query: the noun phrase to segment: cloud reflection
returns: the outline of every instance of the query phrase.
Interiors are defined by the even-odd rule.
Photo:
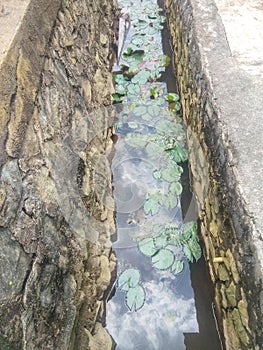
[[[151,281],[144,284],[147,296],[146,302],[142,309],[137,312],[128,312],[123,306],[124,300],[124,294],[118,291],[116,295],[107,305],[107,327],[110,333],[118,345],[116,349],[123,350],[163,350],[178,350],[185,349],[183,333],[194,332],[199,332],[196,314],[194,298],[186,298],[180,295],[176,295],[164,282]]]

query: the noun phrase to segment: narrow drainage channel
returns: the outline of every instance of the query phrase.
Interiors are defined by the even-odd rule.
[[[169,58],[169,37],[165,21],[158,4],[152,1],[136,1],[121,1],[122,15],[120,23],[122,27],[119,39],[126,37],[118,62],[117,73],[115,77],[116,87],[115,100],[122,103],[116,105],[118,115],[115,125],[115,144],[112,165],[114,196],[116,204],[116,220],[117,232],[113,246],[117,259],[117,279],[108,298],[106,320],[106,326],[116,343],[116,349],[123,350],[142,349],[147,350],[222,349],[212,309],[212,292],[197,232],[196,217],[189,203],[190,196],[185,132],[180,115],[180,106],[179,97],[176,93],[176,83]]]

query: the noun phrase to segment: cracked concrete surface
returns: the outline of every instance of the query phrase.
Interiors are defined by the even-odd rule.
[[[262,190],[263,176],[263,130],[261,126],[263,119],[263,28],[263,4],[261,0],[215,0],[217,8],[225,29],[226,36],[231,52],[228,64],[224,66],[224,79],[216,86],[217,92],[221,99],[225,125],[230,139],[236,149],[236,167],[235,171],[240,190],[247,207],[247,212],[254,224],[255,253],[258,257],[261,267],[258,268],[259,280],[263,275],[263,214]]]
[[[218,10],[223,22],[231,51],[232,57],[236,59],[241,68],[250,74],[263,78],[263,25],[262,27],[263,19],[263,2],[260,0],[215,0]]]

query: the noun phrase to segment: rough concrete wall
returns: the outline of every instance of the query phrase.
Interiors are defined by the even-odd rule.
[[[113,115],[110,107],[102,107],[110,104],[112,88],[111,69],[111,49],[113,38],[112,28],[115,4],[109,1],[59,0],[46,1],[32,0],[28,6],[11,45],[0,66],[0,118],[1,122],[0,139],[0,240],[0,266],[1,278],[0,301],[0,349],[7,349],[112,349],[112,340],[102,326],[104,314],[104,294],[109,285],[116,261],[111,252],[110,236],[114,230],[113,209],[111,194],[111,175],[107,165],[111,152],[111,135],[108,128],[111,124]]]
[[[213,1],[175,0],[166,0],[177,68],[177,73],[182,100],[184,117],[187,127],[193,188],[197,198],[202,236],[205,242],[206,254],[211,276],[215,287],[215,300],[221,328],[224,334],[226,349],[260,349],[262,342],[262,311],[261,306],[262,276],[261,269],[255,246],[262,243],[254,238],[256,232],[253,220],[247,210],[236,176],[237,172],[236,163],[238,158],[228,133],[229,130],[224,122],[225,115],[227,110],[226,106],[229,94],[242,98],[244,92],[239,88],[235,89],[235,83],[240,81],[240,72],[236,71],[226,39],[224,30]],[[221,94],[214,87],[225,78],[225,85],[221,84]],[[231,106],[232,110],[236,110],[236,114],[240,113],[240,109],[236,103]]]

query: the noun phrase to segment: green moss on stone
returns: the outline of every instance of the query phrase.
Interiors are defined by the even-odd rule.
[[[229,274],[224,264],[219,264],[218,269],[218,276],[221,281],[228,281],[230,278]]]
[[[226,288],[226,297],[228,301],[229,306],[234,307],[237,305],[236,294],[236,287],[234,283],[232,282],[234,281],[232,281],[229,286],[230,287]]]
[[[235,328],[239,338],[244,345],[248,345],[249,341],[249,339],[248,334],[247,334],[243,325],[241,319],[239,312],[237,309],[234,309],[232,313],[232,317],[234,325]]]

